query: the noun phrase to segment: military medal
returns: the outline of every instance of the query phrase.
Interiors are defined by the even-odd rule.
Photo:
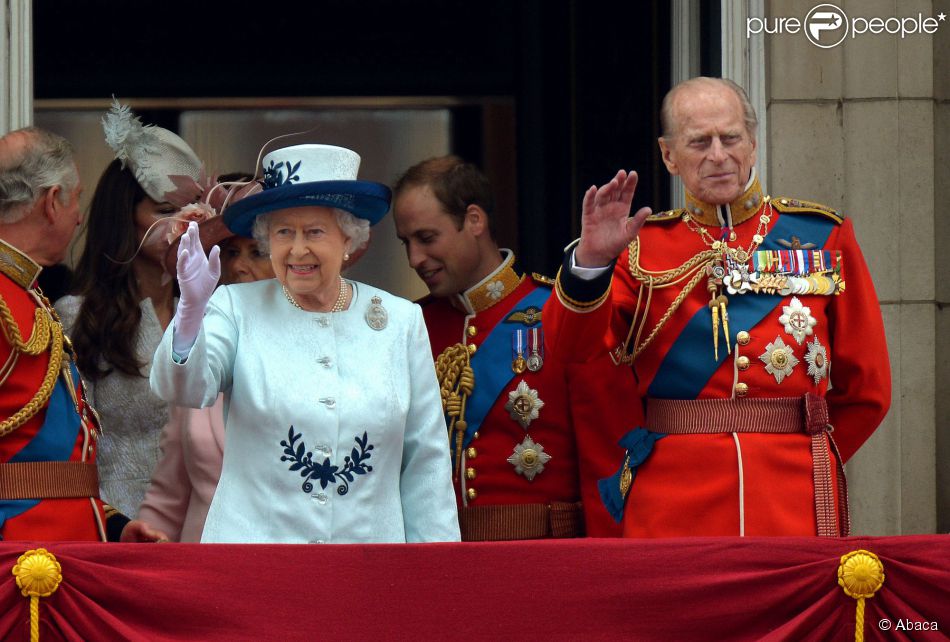
[[[509,398],[504,408],[509,411],[511,418],[516,421],[526,430],[531,422],[539,417],[539,410],[545,406],[543,401],[539,399],[537,391],[530,388],[523,379],[514,391],[509,392]]]
[[[529,355],[527,359],[527,367],[529,371],[536,372],[540,370],[544,363],[543,354],[544,349],[543,344],[543,334],[540,328],[532,328],[528,330],[529,348]]]
[[[506,460],[513,465],[516,473],[524,476],[531,482],[536,475],[543,471],[545,465],[552,457],[545,452],[543,446],[534,442],[530,436],[526,436],[522,443],[515,446],[513,454]]]
[[[807,374],[813,377],[815,384],[818,385],[822,379],[828,376],[829,363],[826,348],[820,344],[816,335],[813,341],[807,344],[805,360],[808,365]]]
[[[525,349],[525,338],[524,329],[519,328],[514,331],[511,336],[512,340],[512,362],[511,366],[512,370],[515,374],[522,374],[527,367],[527,362],[524,357]]]
[[[781,384],[785,377],[791,374],[795,365],[800,362],[794,355],[791,347],[785,345],[781,338],[777,336],[775,340],[771,343],[767,344],[765,352],[759,357],[765,364],[765,368],[767,372],[775,377],[776,383]]]
[[[388,314],[386,310],[382,305],[381,297],[375,296],[371,298],[371,303],[364,316],[365,321],[373,330],[380,331],[387,327],[388,323]]]
[[[810,307],[803,306],[801,302],[797,297],[793,297],[788,306],[783,306],[783,313],[779,318],[779,323],[784,325],[785,332],[791,335],[800,346],[806,337],[813,334],[813,328],[817,325],[817,321],[811,314]]]

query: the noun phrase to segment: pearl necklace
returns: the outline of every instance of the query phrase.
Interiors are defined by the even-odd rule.
[[[339,294],[334,304],[329,311],[330,313],[334,313],[343,311],[345,306],[348,293],[348,287],[345,279],[341,276],[339,277],[340,283]],[[282,289],[288,301],[297,308],[301,310],[305,309],[295,300],[286,287],[282,285]]]

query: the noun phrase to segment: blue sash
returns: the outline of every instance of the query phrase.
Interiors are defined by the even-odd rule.
[[[511,328],[499,322],[478,347],[478,351],[471,360],[475,384],[472,394],[467,400],[465,416],[467,427],[463,443],[466,448],[501,393],[508,385],[515,375],[510,366],[512,361],[511,348]],[[535,306],[540,310],[551,293],[549,289],[537,287],[512,306],[512,310]]]
[[[81,419],[61,374],[57,380],[46,408],[44,422],[34,438],[10,459],[10,463],[48,461],[68,461],[76,443],[81,426]],[[17,516],[37,505],[42,500],[34,499],[26,499],[10,500],[0,499],[0,530],[6,520]],[[71,362],[70,369],[74,382],[78,381],[78,372]]]
[[[669,399],[695,399],[725,360],[730,357],[724,349],[720,349],[719,360],[712,359],[711,332],[711,310],[704,305],[694,315],[668,350],[648,390],[648,396]],[[804,243],[814,243],[817,248],[822,248],[836,225],[830,220],[823,217],[782,213],[760,247],[765,250],[782,248],[777,243],[777,239],[789,240],[793,234]],[[728,307],[731,345],[736,345],[735,335],[739,330],[752,328],[780,304],[784,298],[780,295],[744,294],[730,297]]]

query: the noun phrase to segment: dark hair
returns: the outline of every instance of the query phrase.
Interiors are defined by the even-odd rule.
[[[123,169],[119,160],[114,160],[104,171],[95,189],[87,219],[85,248],[76,266],[73,292],[84,297],[70,336],[75,348],[78,366],[82,374],[95,382],[116,369],[128,375],[140,375],[143,364],[136,359],[135,343],[142,314],[138,287],[131,261],[127,263],[118,263],[133,256],[138,246],[134,215],[136,206],[147,196],[129,169]]]
[[[425,160],[409,168],[396,182],[393,188],[393,203],[406,189],[428,185],[444,209],[455,221],[458,229],[462,228],[466,211],[469,205],[476,205],[482,208],[488,216],[490,235],[495,238],[494,219],[494,196],[489,180],[479,168],[454,155],[449,155]]]

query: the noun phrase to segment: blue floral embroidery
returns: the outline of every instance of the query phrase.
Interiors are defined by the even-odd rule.
[[[271,159],[269,167],[265,168],[264,173],[264,185],[265,189],[270,189],[284,185],[286,183],[299,182],[300,178],[297,174],[301,164],[301,160],[292,166],[289,160],[276,164]],[[284,177],[283,168],[286,168],[287,172],[286,178]]]
[[[295,443],[302,438],[302,433],[295,433],[294,427],[290,426],[287,440],[281,440],[280,445],[284,447],[284,453],[279,460],[291,462],[289,471],[299,471],[301,476],[305,478],[302,489],[306,493],[312,492],[314,487],[310,480],[317,480],[324,490],[328,485],[338,481],[342,482],[335,491],[341,496],[348,493],[350,484],[355,480],[354,475],[363,475],[374,470],[366,462],[371,456],[374,446],[368,443],[368,437],[365,430],[361,438],[357,436],[355,440],[358,447],[353,448],[350,455],[344,458],[344,464],[342,468],[331,464],[329,458],[325,458],[322,463],[314,463],[312,452],[306,451],[305,442]]]

